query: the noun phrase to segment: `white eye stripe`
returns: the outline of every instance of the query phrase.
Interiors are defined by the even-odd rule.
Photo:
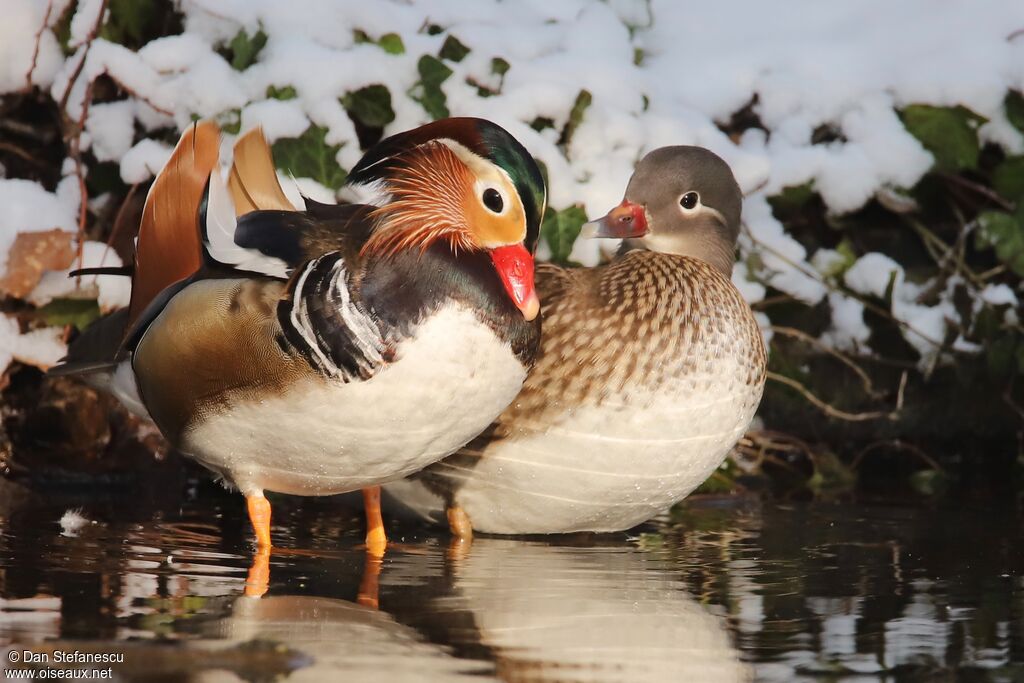
[[[475,190],[478,200],[490,213],[500,216],[507,213],[512,203],[504,189],[491,182],[479,180],[475,184]]]

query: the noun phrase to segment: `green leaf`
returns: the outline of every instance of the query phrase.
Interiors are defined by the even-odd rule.
[[[574,133],[582,122],[586,112],[592,102],[592,95],[585,89],[579,92],[570,113],[569,118],[563,130],[559,140],[559,144],[564,146],[569,144]]]
[[[500,57],[494,57],[491,61],[491,72],[502,77],[510,70],[510,64],[506,60]]]
[[[72,325],[82,331],[92,322],[100,317],[101,312],[96,299],[72,298],[57,298],[40,308],[37,312],[48,326],[56,326]]]
[[[791,212],[796,211],[804,207],[815,196],[815,192],[812,181],[800,185],[788,186],[784,187],[780,193],[768,198],[769,203],[775,211]]]
[[[267,35],[260,29],[253,36],[249,36],[244,29],[240,29],[229,45],[232,54],[231,63],[232,67],[239,71],[243,71],[256,62],[259,53],[267,43]]]
[[[285,101],[295,99],[297,96],[297,92],[295,88],[289,85],[281,87],[280,88],[273,85],[269,85],[266,90],[266,97],[269,99],[275,99]]]
[[[347,94],[341,98],[341,103],[352,116],[367,127],[382,128],[393,121],[395,117],[390,93],[386,86],[379,84],[373,84]]]
[[[985,120],[964,107],[949,108],[926,105],[910,105],[903,110],[902,117],[905,127],[935,157],[935,168],[940,171],[955,172],[965,169],[976,169],[980,147],[977,131],[977,124]]]
[[[461,62],[471,50],[467,47],[453,35],[448,35],[439,52],[439,58],[446,59],[456,62]]]
[[[297,177],[308,177],[335,191],[341,188],[347,177],[347,172],[337,164],[336,157],[341,145],[327,145],[325,141],[327,128],[311,125],[300,137],[278,139],[272,146],[272,153],[277,167]]]
[[[130,43],[134,45],[144,44],[148,29],[158,17],[158,8],[156,0],[109,0],[108,5],[109,12],[105,23],[101,29],[100,34],[106,40],[120,44]]]
[[[1008,378],[1014,367],[1016,361],[1017,343],[1016,335],[1011,332],[1002,335],[991,341],[987,346],[986,362],[991,377],[998,380]]]
[[[949,482],[949,477],[942,471],[935,469],[928,469],[915,472],[910,477],[910,485],[919,494],[931,497],[938,496],[945,492],[948,488]]]
[[[241,113],[239,108],[224,111],[215,118],[222,131],[229,134],[236,135],[240,132],[241,122]]]
[[[814,472],[807,484],[810,489],[817,493],[837,493],[851,489],[856,483],[856,473],[833,453],[829,451],[817,452],[814,462]]]
[[[1010,123],[1020,132],[1024,133],[1024,94],[1016,90],[1009,90],[1004,100],[1004,105],[1006,116]]]
[[[400,36],[395,33],[387,33],[380,38],[377,44],[386,52],[389,54],[400,55],[405,53],[405,46]]]
[[[450,115],[446,103],[446,97],[440,86],[446,79],[452,75],[453,71],[437,58],[429,55],[423,55],[418,61],[417,66],[421,81],[409,92],[413,99],[419,102],[434,119],[444,118]]]
[[[1024,199],[1024,156],[1009,157],[997,166],[993,173],[992,180],[993,188],[1002,196],[1012,201],[1017,202]]]
[[[566,263],[583,224],[588,220],[581,206],[577,205],[558,211],[548,209],[542,223],[541,232],[551,250],[551,261],[557,263]]]
[[[1015,215],[999,211],[987,211],[979,214],[978,219],[979,228],[976,234],[976,248],[983,249],[990,246],[995,248],[997,258],[1008,266],[1019,275],[1024,275],[1024,202],[1022,202]]]

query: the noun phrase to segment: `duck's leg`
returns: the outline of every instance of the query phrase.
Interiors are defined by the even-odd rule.
[[[248,512],[257,542],[257,548],[246,582],[245,595],[252,597],[261,597],[268,589],[270,572],[269,567],[269,561],[271,546],[270,528],[271,512],[271,506],[261,491],[246,495]]]
[[[366,547],[368,553],[378,558],[382,557],[387,546],[387,542],[380,505],[381,495],[381,490],[379,486],[373,486],[362,489],[367,526],[366,539]]]
[[[260,549],[271,547],[270,525],[271,517],[271,508],[270,504],[261,491],[246,496],[247,505],[249,517],[256,537],[257,544]]]
[[[473,534],[473,530],[472,523],[468,515],[462,507],[453,503],[448,505],[446,512],[450,530],[452,534],[461,540],[468,541],[472,540]]]
[[[357,597],[357,603],[374,609],[379,609],[379,580],[382,564],[382,557],[379,555],[375,555],[368,550],[365,557],[364,571],[361,580]]]
[[[270,546],[261,546],[257,550],[253,557],[252,563],[247,578],[244,592],[245,596],[258,598],[263,596],[267,592],[269,585],[270,570],[269,566]]]

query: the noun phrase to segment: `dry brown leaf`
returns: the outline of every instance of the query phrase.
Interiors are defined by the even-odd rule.
[[[70,267],[75,257],[73,245],[74,234],[58,229],[41,232],[23,232],[18,234],[8,254],[6,271],[0,282],[0,291],[16,298],[24,298],[37,286],[44,272],[64,270]]]

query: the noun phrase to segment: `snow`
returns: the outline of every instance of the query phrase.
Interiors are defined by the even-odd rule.
[[[120,161],[132,147],[134,132],[135,107],[131,100],[91,105],[86,122],[86,130],[89,135],[91,149],[99,162]]]
[[[77,232],[78,222],[77,212],[78,206],[77,195],[72,202],[56,193],[47,192],[39,183],[21,179],[0,179],[0,228],[0,253],[5,264],[6,255],[19,232],[37,232],[57,228],[70,232]]]
[[[171,147],[146,137],[130,149],[121,160],[120,169],[122,179],[125,183],[132,184],[141,183],[155,176],[165,166],[173,151]]]
[[[98,21],[100,12],[104,10],[105,4],[103,0],[80,0],[71,21],[70,28],[69,47],[76,48],[86,43]]]
[[[47,4],[32,0],[4,0],[4,19],[0,23],[0,94],[18,91],[29,86],[28,73],[32,69],[31,83],[45,87],[51,83],[62,61],[61,49],[52,31],[43,29],[36,54],[36,35],[43,26],[45,19],[51,27],[59,18],[67,2],[56,2],[47,17]],[[35,52],[35,69],[31,66]]]
[[[591,218],[602,215],[619,202],[635,163],[649,150],[669,143],[706,145],[729,162],[745,195],[741,258],[756,254],[750,273],[742,260],[734,280],[749,302],[761,300],[770,288],[813,306],[826,300],[834,319],[824,339],[842,349],[867,348],[861,297],[883,296],[891,273],[896,273],[891,313],[904,323],[904,334],[930,363],[956,315],[948,288],[926,304],[916,299],[931,283],[909,283],[903,269],[882,254],[866,254],[844,274],[845,257],[830,249],[809,253],[774,216],[767,199],[789,186],[811,184],[833,215],[855,211],[877,195],[889,196],[914,185],[931,166],[933,157],[906,131],[895,110],[908,104],[965,105],[987,119],[978,135],[1012,153],[1024,153],[1024,136],[1008,122],[1001,103],[1008,89],[1024,89],[1024,39],[1006,40],[1011,31],[1024,26],[1024,3],[993,0],[935,5],[934,0],[819,2],[754,3],[738,0],[694,4],[665,0],[528,0],[520,2],[305,0],[301,12],[277,0],[192,0],[180,4],[185,30],[181,35],[158,38],[135,52],[100,38],[84,49],[102,1],[82,0],[73,14],[69,57],[64,58],[51,29],[70,0],[54,0],[48,21],[44,0],[7,0],[0,30],[0,94],[23,90],[41,27],[33,80],[58,101],[68,90],[68,115],[79,117],[90,81],[105,73],[126,90],[125,101],[91,104],[82,141],[100,161],[118,162],[125,183],[145,183],[170,156],[165,128],[182,129],[194,119],[239,112],[243,128],[261,124],[270,140],[300,135],[311,123],[327,129],[327,144],[341,145],[336,161],[348,168],[361,156],[354,125],[338,99],[369,84],[385,85],[396,117],[384,130],[387,135],[424,123],[430,118],[414,97],[421,55],[436,55],[449,34],[471,49],[442,86],[451,114],[488,117],[512,131],[547,168],[551,208],[580,204]],[[65,179],[54,194],[26,181],[0,180],[0,255],[18,230],[77,228],[77,182],[65,168]],[[218,53],[241,30],[266,33],[268,40],[253,66],[238,72]],[[754,108],[766,130],[751,129],[732,140],[718,126],[757,98]],[[560,145],[559,136],[582,89],[593,99],[569,143]],[[614,244],[579,239],[570,257],[584,264],[596,263]],[[406,52],[394,56],[371,43],[355,43],[357,29],[375,40],[390,32],[401,36]],[[1018,304],[1015,294],[995,285],[973,292],[976,301]],[[327,201],[334,193],[306,178],[285,185]],[[284,102],[266,98],[268,86],[295,88],[296,98]],[[811,144],[819,126],[834,128],[838,139],[826,144]],[[496,56],[511,64],[504,78],[491,71]],[[124,296],[99,289],[107,306]],[[537,118],[551,119],[555,128],[533,129]],[[139,136],[135,130],[160,132],[159,140]],[[476,84],[501,92],[482,98]],[[41,284],[59,290],[54,273]],[[424,29],[433,24],[445,30],[434,36]],[[79,78],[68,86],[84,58]]]
[[[28,298],[29,302],[37,306],[43,306],[55,298],[74,296],[90,295],[98,301],[101,311],[108,312],[128,305],[130,297],[130,278],[122,275],[85,275],[78,278],[69,277],[70,271],[80,268],[107,267],[121,267],[123,263],[119,256],[103,242],[87,241],[82,246],[82,261],[76,260],[68,270],[47,272]]]
[[[0,368],[6,369],[13,359],[27,364],[46,369],[57,363],[66,354],[66,346],[62,340],[62,330],[58,328],[45,328],[22,333],[17,321],[6,315],[0,315]]]

